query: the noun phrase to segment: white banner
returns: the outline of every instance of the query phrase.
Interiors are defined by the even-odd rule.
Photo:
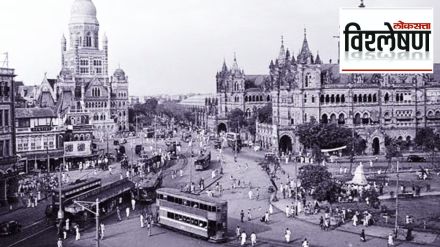
[[[65,157],[78,157],[90,155],[92,154],[91,149],[91,141],[72,141],[70,142],[64,142],[64,151]]]

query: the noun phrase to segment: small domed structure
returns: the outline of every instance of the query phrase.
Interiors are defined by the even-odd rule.
[[[124,70],[120,69],[122,68],[117,68],[119,69],[116,69],[113,75],[113,76],[119,80],[124,80],[125,78],[125,74]]]
[[[75,0],[72,6],[71,11],[71,16],[70,23],[73,24],[83,23],[94,24],[98,24],[98,21],[96,17],[97,12],[95,6],[91,0]]]

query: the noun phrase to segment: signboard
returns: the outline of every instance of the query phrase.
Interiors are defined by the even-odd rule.
[[[342,8],[339,15],[340,19],[340,73],[432,73],[433,69],[434,53],[434,33],[433,8]]]
[[[92,154],[91,149],[91,142],[90,140],[88,141],[76,141],[64,142],[64,151],[65,157],[78,157],[90,155]]]

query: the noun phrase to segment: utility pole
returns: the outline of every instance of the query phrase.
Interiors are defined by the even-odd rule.
[[[60,164],[59,171],[59,204],[58,217],[60,225],[62,224],[62,219],[64,218],[64,214],[62,204],[62,171],[63,167],[65,164],[65,156],[63,153],[63,162],[64,163]]]
[[[399,185],[399,161],[397,160],[396,166],[397,164],[396,175],[396,192],[395,208],[396,206],[395,213],[395,238],[397,238],[398,232],[398,203]]]
[[[83,201],[78,201],[74,200],[73,202],[78,205],[82,207],[85,211],[86,210],[95,215],[96,231],[96,247],[98,247],[100,246],[99,235],[99,197],[98,199],[97,197],[95,202]],[[91,204],[91,206],[95,205],[95,210],[97,211],[93,211],[88,208],[87,207],[88,204]]]

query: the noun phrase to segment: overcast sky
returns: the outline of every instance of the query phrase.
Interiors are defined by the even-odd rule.
[[[130,95],[145,95],[161,93],[174,94],[192,92],[215,92],[215,72],[220,69],[224,58],[230,66],[235,51],[239,65],[248,74],[267,74],[270,60],[276,57],[280,46],[280,35],[284,36],[285,44],[296,56],[303,40],[303,28],[307,27],[307,36],[311,50],[316,54],[317,49],[323,61],[337,60],[337,40],[331,36],[338,34],[338,11],[340,7],[358,7],[359,0],[309,0],[305,1],[291,0],[103,0],[93,0],[97,9],[100,26],[100,37],[105,31],[109,40],[109,71],[113,72],[120,65],[129,77]],[[28,85],[40,83],[46,71],[49,78],[55,78],[61,68],[61,55],[60,40],[63,33],[67,36],[70,11],[73,0],[0,0],[0,52],[9,52],[9,66],[16,68],[17,80],[22,80]],[[365,0],[367,7],[434,7],[435,21],[440,19],[440,1],[430,0]],[[435,60],[440,62],[439,29],[437,24],[434,28],[435,36]]]

